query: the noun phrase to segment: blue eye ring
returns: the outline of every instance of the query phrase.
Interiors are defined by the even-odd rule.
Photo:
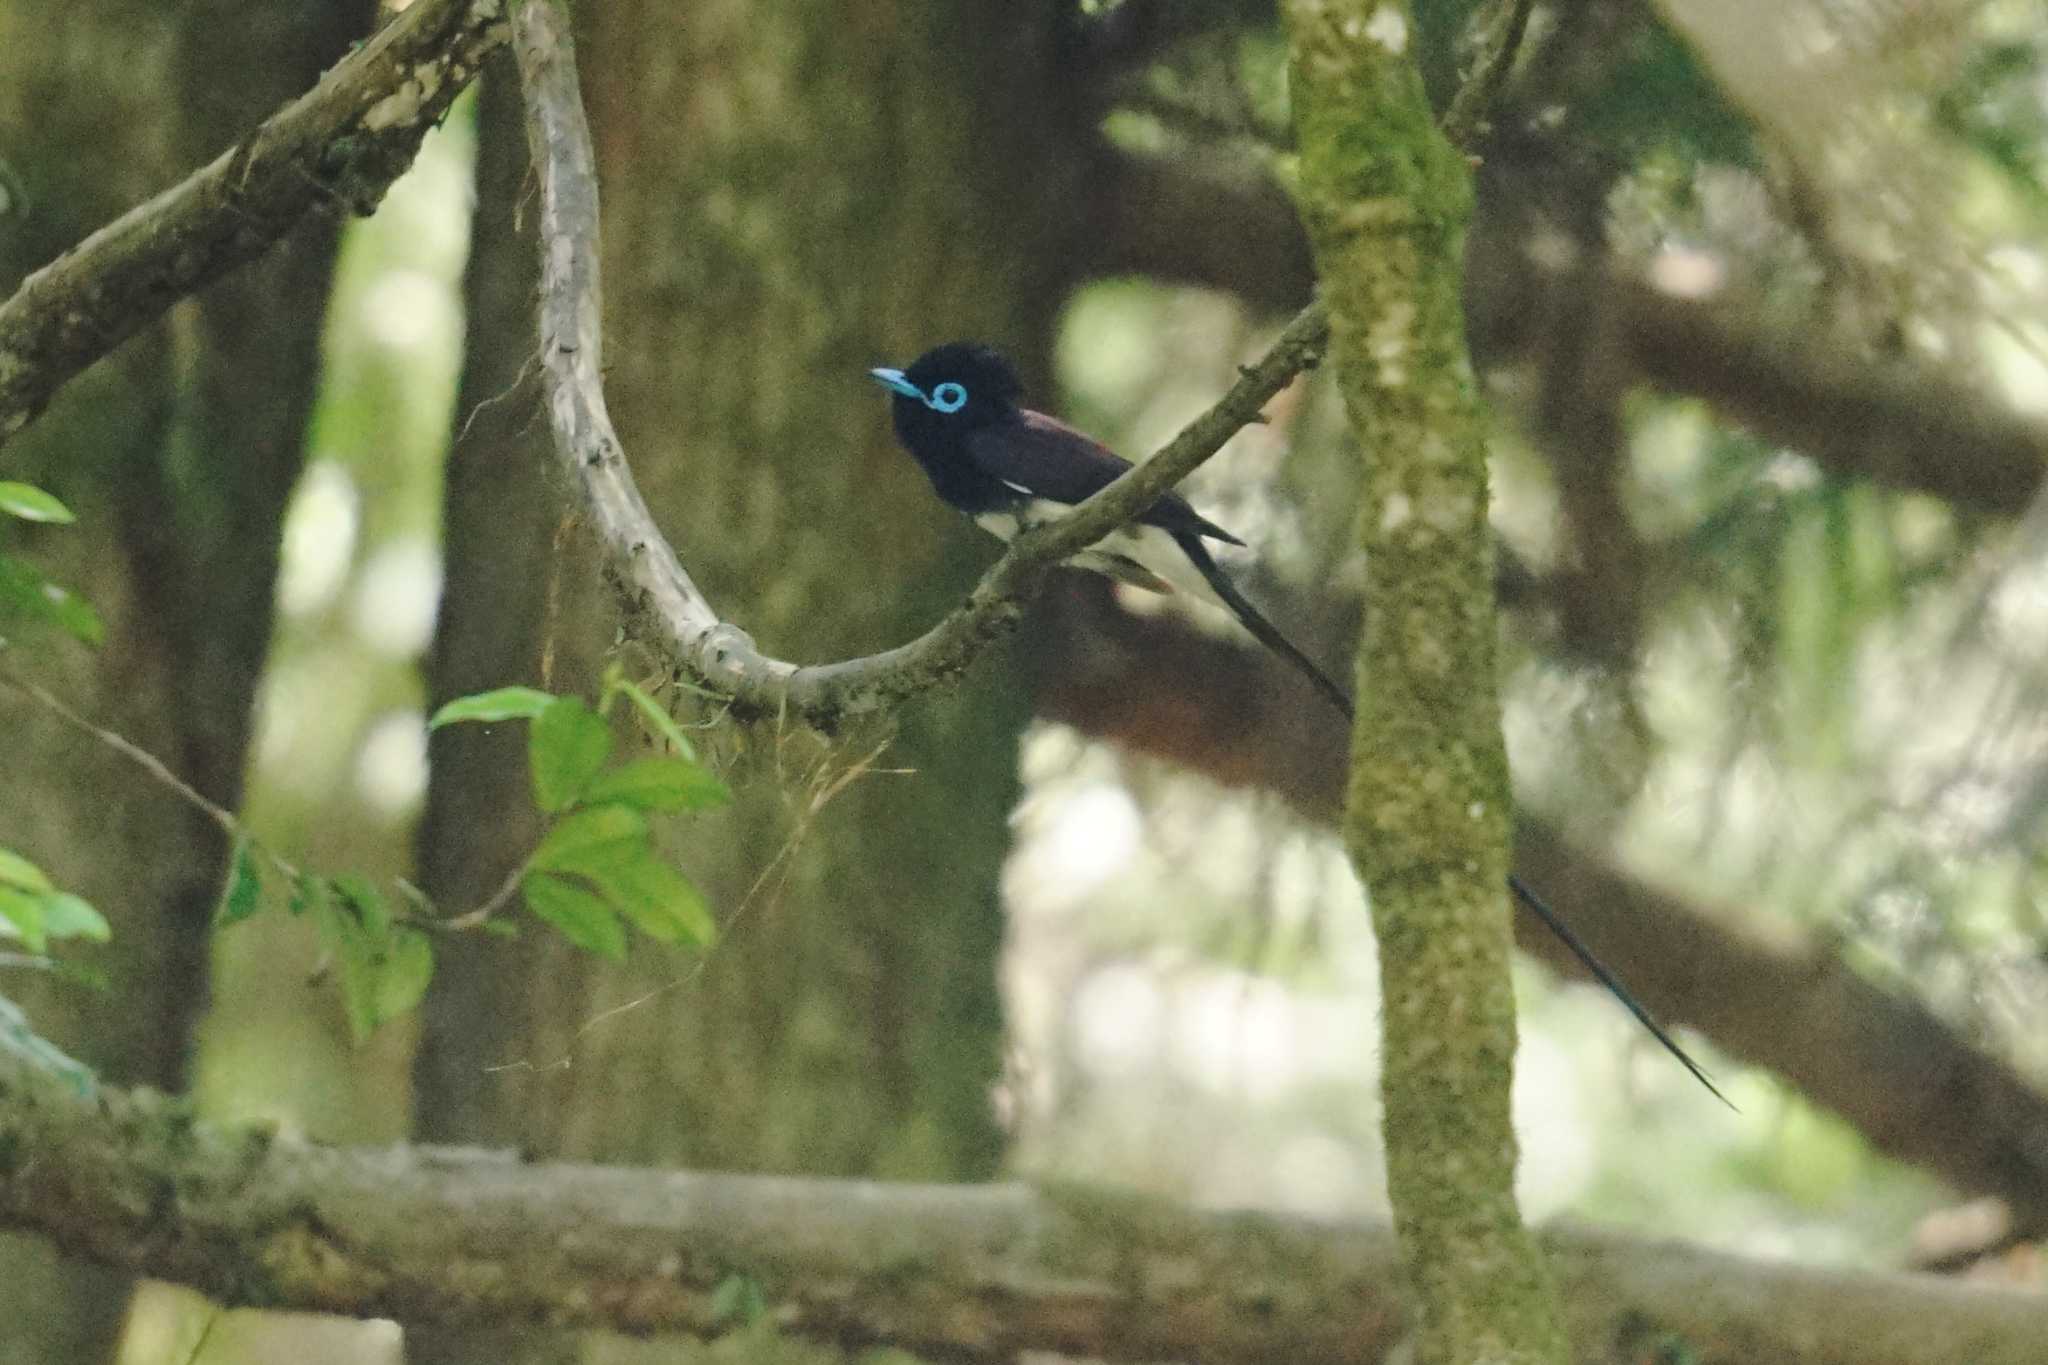
[[[932,410],[948,415],[958,411],[968,402],[968,392],[962,384],[948,381],[935,386],[925,401]]]

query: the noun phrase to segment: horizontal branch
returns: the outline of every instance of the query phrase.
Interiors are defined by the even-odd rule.
[[[263,123],[249,137],[177,185],[124,214],[30,276],[0,308],[0,442],[33,421],[63,383],[158,317],[177,300],[263,253],[311,210],[372,212],[393,180],[410,165],[420,142],[475,74],[484,56],[505,39],[504,0],[421,0],[329,72],[314,88]]]
[[[1862,479],[1891,488],[1932,495],[1965,510],[2015,515],[2025,510],[2048,471],[2048,425],[1992,396],[1918,364],[1883,364],[1810,330],[1772,329],[1754,321],[1766,311],[1762,301],[1737,294],[1702,300],[1675,297],[1640,283],[1616,281],[1609,283],[1616,332],[1640,379],[1661,389],[1705,401],[1726,419],[1815,460],[1837,478]]]
[[[1138,1196],[1072,1187],[911,1185],[532,1163],[467,1149],[347,1150],[196,1121],[185,1107],[149,1093],[98,1087],[25,1032],[18,1014],[0,1001],[0,1227],[44,1234],[71,1254],[200,1289],[225,1306],[308,1310],[413,1323],[576,1326],[703,1335],[735,1326],[716,1307],[731,1277],[747,1276],[780,1331],[840,1346],[886,1344],[925,1354],[994,1357],[1031,1349],[1121,1359],[1382,1361],[1406,1331],[1391,1230],[1384,1225],[1192,1210]],[[2048,1298],[1926,1277],[1808,1270],[1606,1234],[1555,1230],[1547,1240],[1583,1346],[1647,1332],[1681,1342],[1701,1365],[1768,1359],[1859,1361],[1861,1365],[2020,1365],[2048,1338]]]
[[[1476,362],[1487,368],[1564,341],[1622,367],[1616,380],[1706,402],[1724,419],[1814,460],[1832,476],[1928,494],[1969,510],[2016,516],[2048,473],[2048,425],[1930,367],[1904,362],[1885,364],[1852,351],[1820,328],[1774,323],[1764,301],[1734,290],[1702,299],[1664,293],[1614,267],[1594,272],[1549,269],[1531,260],[1525,241],[1510,231],[1475,231],[1468,297]],[[1312,287],[1302,231],[1285,192],[1191,157],[1148,156],[1110,149],[1100,155],[1091,212],[1093,251],[1078,267],[1083,278],[1132,273],[1227,290],[1259,306],[1296,307]],[[1601,329],[1599,338],[1561,337],[1545,325],[1560,311],[1545,301],[1557,290],[1599,292],[1573,311]],[[1513,210],[1481,197],[1481,226]],[[1158,211],[1161,204],[1197,206],[1179,214]]]
[[[557,455],[585,503],[605,555],[606,573],[621,597],[635,638],[664,655],[684,675],[749,713],[789,715],[826,729],[877,713],[958,678],[990,641],[1014,629],[1026,598],[1053,566],[1141,513],[1257,416],[1264,403],[1319,357],[1328,329],[1319,305],[1310,304],[1222,398],[1156,455],[1060,519],[1019,536],[957,610],[914,641],[876,655],[806,667],[763,655],[741,628],[721,620],[661,534],[635,485],[603,396],[598,200],[591,147],[566,26],[549,4],[530,4],[515,19],[515,44],[525,89],[528,139],[541,187],[540,219],[542,364]]]

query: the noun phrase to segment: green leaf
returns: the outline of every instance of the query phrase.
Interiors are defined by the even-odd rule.
[[[11,886],[28,892],[45,893],[56,889],[39,867],[24,857],[4,848],[0,848],[0,885]]]
[[[252,917],[260,907],[261,889],[260,872],[246,839],[237,839],[232,852],[228,879],[216,912],[216,922],[222,928]]]
[[[715,1287],[710,1306],[713,1326],[723,1327],[729,1324],[741,1326],[750,1325],[760,1320],[768,1310],[760,1286],[752,1277],[744,1274],[729,1274]]]
[[[625,929],[617,914],[598,896],[558,877],[538,873],[526,876],[520,885],[530,912],[555,928],[580,949],[618,960],[625,959],[627,944]]]
[[[334,890],[348,907],[354,910],[363,927],[373,938],[381,940],[389,935],[392,924],[391,915],[383,895],[373,883],[361,875],[350,873],[334,878],[332,884]]]
[[[648,757],[633,761],[600,775],[583,790],[582,801],[592,804],[615,802],[644,810],[669,811],[702,809],[727,803],[731,794],[719,779],[690,760],[676,758]]]
[[[650,844],[645,816],[629,805],[611,804],[583,808],[559,822],[544,838],[529,861],[529,871],[567,873],[589,879],[639,930],[663,942],[707,944],[715,937],[715,925],[706,902],[694,886],[656,858]]]
[[[376,996],[376,1023],[380,1024],[414,1009],[424,995],[434,972],[434,957],[430,941],[421,930],[400,926],[380,954]]]
[[[298,916],[310,910],[317,910],[324,906],[329,895],[326,883],[319,877],[301,871],[294,879],[291,896],[287,906],[289,915]]]
[[[30,210],[33,201],[19,172],[3,158],[0,158],[0,219],[11,217],[24,218]]]
[[[587,873],[588,868],[616,854],[618,848],[645,847],[649,829],[642,813],[621,804],[586,807],[562,819],[545,835],[529,860],[531,870]]]
[[[384,912],[381,895],[364,896],[360,877],[344,888],[342,879],[335,879],[341,902],[323,898],[316,905],[321,936],[339,969],[341,993],[351,1032],[358,1043],[366,1040],[381,1023],[416,1006],[431,979],[434,965],[431,945],[423,932],[405,925],[392,930],[387,918],[380,927],[375,922]],[[374,900],[375,910],[366,917],[363,906]]]
[[[111,937],[111,929],[107,922],[93,906],[78,896],[69,893],[60,892],[43,897],[44,931],[49,939],[84,938],[97,942],[107,942]]]
[[[533,723],[529,735],[529,755],[536,801],[543,811],[561,811],[573,803],[603,766],[612,749],[612,732],[603,720],[577,697],[554,698]]]
[[[34,485],[15,481],[0,481],[0,512],[26,521],[55,524],[70,524],[76,521],[74,514],[58,499]]]
[[[658,700],[632,682],[621,678],[611,684],[617,691],[630,699],[641,713],[650,727],[684,759],[694,761],[696,757],[694,747],[679,725]]]
[[[0,935],[19,938],[31,953],[42,954],[47,945],[44,921],[44,897],[9,886],[0,886]]]
[[[362,1043],[373,1033],[378,1021],[379,980],[376,948],[378,940],[346,906],[323,896],[315,905],[321,937],[338,968],[344,1009],[355,1041]]]
[[[451,700],[439,708],[428,722],[430,731],[448,724],[470,722],[497,722],[514,719],[532,719],[540,715],[556,699],[551,693],[524,686],[509,686]]]
[[[696,887],[656,856],[645,842],[621,846],[620,856],[608,858],[583,871],[639,930],[660,942],[707,945],[716,937],[716,927],[707,904]]]
[[[83,644],[96,647],[102,642],[105,632],[104,623],[90,603],[70,590],[46,579],[40,588],[47,620]]]
[[[0,554],[0,612],[11,607],[15,613],[29,620],[57,627],[88,645],[98,645],[104,634],[104,626],[97,613],[83,598],[46,578],[23,561]]]

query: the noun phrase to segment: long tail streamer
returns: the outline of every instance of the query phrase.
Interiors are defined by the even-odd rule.
[[[1586,969],[1700,1084],[1731,1109],[1735,1108],[1702,1067],[1670,1035],[1569,925],[1519,877],[1511,873],[1506,880],[1511,895],[1547,927]],[[1252,635],[1307,677],[1350,722],[1354,717],[1354,705],[1347,694],[1247,601],[1195,535],[1176,535],[1176,539],[1206,581]]]

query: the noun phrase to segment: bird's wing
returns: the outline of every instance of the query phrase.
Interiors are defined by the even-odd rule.
[[[964,442],[970,459],[984,473],[1030,495],[1073,506],[1102,489],[1131,467],[1128,461],[1081,432],[1045,414],[1022,409],[1019,420],[978,428],[967,435]],[[1168,492],[1137,520],[1173,532],[1208,537],[1238,546],[1244,542],[1196,513],[1179,494]]]

